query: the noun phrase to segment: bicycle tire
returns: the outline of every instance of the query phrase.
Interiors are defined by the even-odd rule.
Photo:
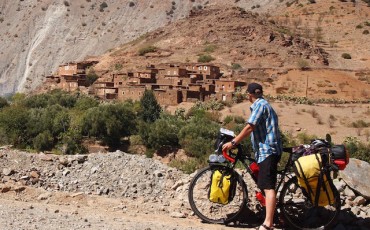
[[[334,224],[337,217],[340,211],[341,206],[339,193],[331,181],[329,183],[333,191],[334,197],[334,204],[323,207],[313,206],[311,200],[304,194],[306,194],[298,184],[297,177],[292,177],[285,183],[283,187],[279,196],[279,207],[285,221],[290,227],[289,229],[329,229]]]
[[[235,195],[232,201],[227,204],[220,204],[209,201],[208,194],[211,184],[211,176],[213,171],[217,169],[225,169],[234,170],[221,165],[219,166],[209,166],[201,170],[195,175],[190,184],[188,193],[188,197],[191,208],[196,215],[202,220],[207,223],[220,224],[227,224],[234,221],[243,210],[247,203],[247,187],[241,175],[234,171],[237,178],[237,185]]]

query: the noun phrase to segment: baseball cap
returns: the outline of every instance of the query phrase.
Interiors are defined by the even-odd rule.
[[[248,83],[247,91],[248,93],[253,94],[262,94],[263,92],[262,85],[261,85],[257,83],[250,83],[249,85]]]

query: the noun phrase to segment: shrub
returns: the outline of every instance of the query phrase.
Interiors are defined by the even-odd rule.
[[[358,120],[354,122],[352,122],[351,126],[355,128],[365,128],[370,126],[370,123],[368,123],[363,120]]]
[[[40,151],[51,150],[53,146],[53,137],[49,131],[47,130],[37,135],[33,140],[33,145],[35,150]]]
[[[351,55],[347,53],[343,53],[342,56],[342,58],[347,59],[351,59]]]
[[[176,159],[170,162],[169,165],[170,167],[174,167],[178,169],[179,169],[185,173],[189,174],[193,173],[196,169],[202,168],[206,166],[206,161],[205,157],[204,157],[200,159],[196,158],[192,158],[188,160],[184,161],[185,160],[178,160]]]
[[[0,98],[0,109],[4,107],[9,106],[9,104],[7,100],[5,98],[1,97]]]
[[[155,52],[157,51],[157,47],[153,46],[148,46],[141,48],[138,52],[140,56],[143,56],[147,53]]]
[[[129,3],[129,7],[131,7],[135,6],[135,3],[131,1]]]
[[[210,121],[206,117],[202,117],[196,116],[189,120],[188,124],[182,127],[180,131],[178,136],[179,138],[179,142],[182,148],[191,156],[195,157],[200,158],[205,155],[207,155],[213,152],[214,148],[213,144],[216,139],[220,127],[218,123]]]
[[[211,56],[212,55],[207,54],[203,54],[198,57],[198,62],[205,63],[211,62],[212,61],[216,59]]]
[[[237,63],[233,63],[232,65],[232,69],[235,70],[242,68],[241,67],[241,65]]]
[[[70,5],[71,4],[67,1],[65,1],[63,2],[65,6],[69,7]]]
[[[370,149],[370,143],[366,144],[361,142],[355,137],[346,137],[346,138],[343,144],[345,145],[347,150],[349,153],[351,158],[354,158],[365,161],[369,163],[370,163],[370,153],[369,155]]]
[[[303,59],[299,59],[297,63],[298,67],[302,70],[306,70],[309,69],[309,65],[308,61]]]
[[[105,2],[104,2],[100,4],[100,8],[104,8],[108,7],[108,4]]]
[[[363,33],[365,35],[369,34],[369,30],[364,30]]]
[[[337,94],[337,90],[325,90],[325,93],[328,94]]]
[[[207,47],[204,48],[204,52],[210,53],[215,51],[214,50],[218,47],[217,46],[213,44],[209,44],[205,46]]]
[[[356,26],[356,29],[362,29],[364,27],[360,24]]]

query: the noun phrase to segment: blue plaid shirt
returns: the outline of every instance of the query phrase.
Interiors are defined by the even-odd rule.
[[[258,164],[265,160],[269,156],[273,154],[280,155],[282,152],[282,146],[280,134],[278,128],[278,118],[275,112],[269,103],[263,98],[259,98],[250,106],[251,114],[247,122],[255,126],[254,130],[251,135],[251,140],[253,149],[255,153],[255,158]]]

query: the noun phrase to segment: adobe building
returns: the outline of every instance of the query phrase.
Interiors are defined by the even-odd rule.
[[[215,80],[215,92],[235,92],[238,87],[242,87],[246,85],[246,83],[244,82],[237,81],[231,80],[227,80],[221,79],[223,80]]]
[[[113,82],[95,82],[93,85],[93,89],[94,95],[100,98],[101,99],[117,99],[118,95],[118,89],[115,87]]]
[[[159,104],[164,105],[177,105],[183,101],[182,96],[182,92],[177,89],[166,89],[168,90],[156,89],[158,90],[154,90],[153,92]]]
[[[113,74],[112,77],[114,85],[114,87],[120,87],[126,84],[128,79],[128,74],[126,73],[115,73],[117,74]]]
[[[137,85],[133,86],[123,86],[118,88],[117,95],[117,99],[121,101],[124,101],[130,99],[134,101],[138,101],[143,95],[146,89],[146,86],[144,85]]]
[[[59,66],[58,71],[58,75],[61,76],[70,76],[78,74],[85,74],[87,68],[94,65],[98,63],[98,61],[85,61],[81,62],[77,62],[67,63]]]
[[[60,76],[60,83],[59,83],[61,88],[66,91],[69,92],[77,91],[79,88],[80,87],[87,87],[86,75],[64,75]]]
[[[210,64],[201,64],[198,63],[194,64],[188,64],[184,67],[189,71],[191,71],[188,73],[199,74],[203,76],[203,78],[202,80],[211,79],[219,79],[221,76],[220,68],[217,66]]]
[[[69,63],[59,66],[58,72],[59,76],[55,77],[51,76],[47,76],[47,82],[54,83],[59,81],[59,85],[63,90],[70,91],[79,90],[98,97],[105,100],[116,99],[122,101],[130,99],[135,101],[140,100],[145,90],[153,90],[154,94],[161,105],[176,105],[182,102],[206,101],[215,98],[225,101],[231,101],[234,93],[238,87],[243,87],[247,83],[237,81],[220,79],[222,74],[219,67],[212,64],[201,64],[197,63],[189,64],[162,64],[158,67],[149,64],[142,70],[117,73],[112,74],[110,78],[105,78],[105,81],[96,82],[91,86],[87,88],[86,73],[86,69],[91,66],[97,63],[96,61],[90,61],[88,62]]]

